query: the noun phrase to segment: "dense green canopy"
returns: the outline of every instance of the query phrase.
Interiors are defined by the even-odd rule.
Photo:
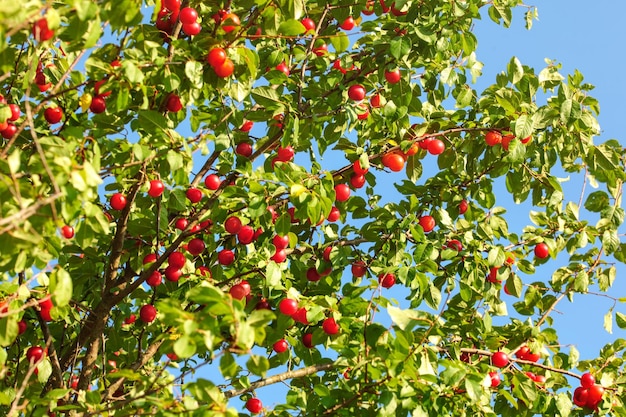
[[[122,0],[0,1],[0,5],[0,174],[0,409],[3,415],[203,416],[261,412],[268,416],[516,416],[625,415],[624,340],[617,339],[592,358],[580,358],[576,348],[561,341],[551,318],[563,300],[585,295],[590,286],[606,292],[616,277],[616,263],[626,261],[626,245],[619,239],[625,213],[621,205],[626,160],[623,145],[614,140],[598,143],[598,105],[581,73],[563,74],[555,61],[535,70],[514,57],[486,90],[475,90],[482,67],[472,26],[482,17],[508,27],[515,7],[523,7],[529,29],[538,12],[516,0],[398,0],[389,6],[382,1],[243,0],[239,1]],[[496,193],[506,192],[522,207],[533,206],[527,217],[511,216]],[[561,176],[583,177],[582,190],[563,189]],[[604,321],[626,328],[626,316],[610,310]]]

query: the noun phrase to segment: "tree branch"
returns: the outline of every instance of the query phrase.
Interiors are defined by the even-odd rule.
[[[299,378],[317,373],[317,372],[330,370],[335,367],[335,363],[328,363],[324,364],[314,365],[308,367],[286,372],[262,379],[251,383],[249,387],[237,390],[229,390],[224,392],[225,398],[230,398],[235,397],[262,387],[278,383],[290,379]]]

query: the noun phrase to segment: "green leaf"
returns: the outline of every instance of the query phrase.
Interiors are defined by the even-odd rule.
[[[54,301],[54,305],[60,307],[68,305],[73,293],[73,283],[70,274],[65,270],[61,268],[56,268],[50,275],[50,290]]]
[[[348,37],[345,33],[341,32],[340,32],[332,36],[330,40],[337,53],[339,53],[345,51],[349,48],[350,44],[350,41]]]
[[[609,333],[612,333],[613,319],[613,309],[610,309],[604,316],[603,325],[604,329]]]
[[[622,313],[618,312],[616,312],[616,322],[619,328],[624,329],[626,329],[626,315]]]
[[[186,335],[181,335],[176,341],[173,346],[175,354],[179,357],[184,359],[192,357],[196,353],[197,347],[195,342],[190,336]]]
[[[282,22],[278,28],[278,33],[284,36],[294,36],[299,35],[305,33],[306,29],[299,20],[291,19]]]
[[[411,41],[408,37],[400,36],[393,39],[390,43],[390,48],[389,50],[392,56],[397,60],[401,59],[408,54],[412,47]]]
[[[534,132],[534,123],[533,118],[527,115],[523,114],[515,121],[515,125],[514,132],[516,137],[522,139],[532,135]]]
[[[6,347],[12,345],[18,335],[18,324],[17,315],[10,315],[5,317],[0,318],[0,346]]]
[[[202,88],[203,84],[203,75],[204,67],[201,62],[195,61],[189,61],[185,63],[185,74],[194,87],[198,89]]]

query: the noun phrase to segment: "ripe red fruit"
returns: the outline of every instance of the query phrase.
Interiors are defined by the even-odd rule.
[[[314,32],[316,28],[316,24],[315,23],[312,19],[307,17],[308,18],[305,18],[300,21],[301,23],[305,28],[305,33],[312,33]]]
[[[549,255],[549,249],[546,243],[542,242],[538,244],[537,244],[534,249],[534,253],[537,258],[544,259],[548,257]]]
[[[589,395],[589,388],[578,387],[574,390],[573,399],[573,403],[578,406],[580,407],[584,407],[586,406]]]
[[[26,332],[28,326],[26,321],[22,319],[18,323],[18,335],[20,335]]]
[[[289,145],[285,147],[279,147],[278,151],[277,152],[277,159],[278,161],[287,162],[293,160],[295,153],[294,149]]]
[[[353,17],[349,16],[339,25],[340,28],[346,31],[349,31],[353,29],[356,25],[355,21],[354,21]]]
[[[131,314],[129,317],[125,318],[123,324],[128,325],[133,324],[136,320],[136,316],[135,314]]]
[[[494,146],[501,143],[502,141],[502,136],[500,132],[498,131],[493,131],[493,130],[486,133],[485,138],[485,142],[486,142],[488,146]]]
[[[223,65],[227,58],[226,53],[224,49],[219,47],[215,47],[210,50],[208,54],[206,59],[209,64],[214,68]]]
[[[27,360],[31,363],[36,363],[40,361],[43,357],[44,355],[44,350],[42,347],[38,346],[32,346],[27,350],[26,355]]]
[[[358,260],[352,263],[351,269],[352,275],[355,277],[360,277],[364,276],[367,272],[367,266],[365,262],[361,260]]]
[[[497,273],[498,274],[499,267],[497,266],[495,266],[490,268],[490,271],[487,277],[487,280],[492,283],[495,284],[502,282],[498,279]]]
[[[337,207],[333,206],[330,211],[328,216],[327,219],[330,222],[335,222],[340,219],[341,213]]]
[[[179,281],[182,276],[182,271],[179,267],[171,265],[169,265],[164,271],[165,276],[168,281],[175,282]]]
[[[182,104],[179,96],[173,93],[167,97],[166,106],[167,110],[170,112],[177,112],[181,110],[182,110],[183,106]]]
[[[307,270],[306,275],[307,280],[311,282],[316,282],[320,280],[321,279],[321,275],[320,275],[315,267],[312,267]]]
[[[463,247],[462,243],[458,240],[454,239],[447,242],[446,247],[456,250],[458,252],[462,251]]]
[[[263,407],[262,404],[261,400],[257,398],[251,398],[249,399],[248,399],[245,405],[246,409],[252,413],[257,414],[261,412]]]
[[[429,215],[425,215],[419,218],[419,225],[421,226],[425,233],[428,233],[433,230],[436,224],[436,223],[433,217]]]
[[[499,368],[502,368],[509,364],[509,360],[508,356],[505,352],[498,351],[493,354],[491,360],[493,365]]]
[[[176,220],[175,224],[175,228],[182,231],[186,230],[189,224],[189,221],[185,218],[180,218]]]
[[[355,189],[359,189],[363,187],[366,183],[366,179],[364,175],[359,175],[355,173],[353,173],[350,178],[350,183]]]
[[[434,140],[429,141],[427,147],[427,151],[432,155],[438,155],[444,152],[445,150],[445,145],[443,141],[439,139],[432,139]]]
[[[211,174],[206,177],[204,182],[206,187],[210,190],[216,190],[220,187],[221,183],[221,180],[218,175],[214,174]]]
[[[164,191],[164,185],[162,181],[160,180],[151,180],[150,182],[150,186],[148,191],[148,195],[154,198],[161,196]]]
[[[418,144],[421,149],[428,150],[428,145],[435,139],[431,137],[427,137],[418,141]]]
[[[61,121],[63,117],[63,112],[61,108],[59,107],[47,107],[44,112],[44,116],[46,120],[49,124],[55,124]]]
[[[507,151],[509,150],[509,147],[510,143],[515,137],[516,136],[510,134],[502,137],[502,141],[501,143],[503,148]]]
[[[333,248],[333,246],[328,246],[324,249],[322,257],[325,261],[330,262],[331,260],[330,256]]]
[[[154,271],[146,280],[147,284],[152,287],[156,287],[161,284],[162,280],[162,274],[158,271]]]
[[[284,61],[280,63],[276,66],[276,68],[277,70],[282,72],[286,75],[288,76],[290,75],[290,71],[289,68],[285,62]]]
[[[246,245],[249,244],[255,240],[255,230],[249,225],[244,225],[237,234],[237,238],[240,244]]]
[[[288,298],[284,298],[286,299],[281,300],[279,304],[279,310],[282,314],[286,315],[291,316],[298,310],[298,304],[296,300]]]
[[[362,168],[359,160],[356,160],[353,164],[353,170],[355,174],[360,175],[365,175],[369,170],[369,168]]]
[[[196,22],[198,18],[198,14],[196,10],[196,9],[189,7],[185,7],[180,11],[178,19],[184,24],[192,24]]]
[[[235,299],[241,300],[245,298],[247,294],[246,289],[244,286],[239,283],[232,286],[229,291],[229,294]]]
[[[239,129],[240,131],[245,132],[249,132],[252,128],[254,124],[254,122],[249,120],[245,120]]]
[[[155,320],[157,314],[157,310],[154,306],[150,304],[145,304],[147,305],[142,306],[140,310],[140,319],[145,323],[150,323]]]
[[[143,266],[144,265],[155,262],[157,259],[157,255],[153,253],[152,253],[145,255],[142,261]]]
[[[589,388],[595,385],[595,377],[589,373],[588,372],[581,375],[580,381],[580,385],[584,388]]]
[[[588,395],[586,403],[586,407],[590,409],[595,409],[601,400],[605,390],[601,385],[592,385],[588,390]]]
[[[532,140],[532,136],[528,136],[525,138],[521,139],[521,143],[523,144],[527,144],[528,143]]]
[[[339,331],[339,326],[336,322],[334,318],[330,317],[324,320],[322,324],[322,328],[325,333],[329,335],[334,335],[338,333]]]
[[[343,202],[347,200],[350,196],[350,189],[348,185],[346,184],[338,184],[333,188],[335,189],[336,197],[335,196],[336,201]]]
[[[289,346],[286,340],[282,339],[273,344],[273,350],[277,353],[281,353],[286,352]]]
[[[309,349],[314,347],[313,341],[313,337],[312,333],[305,333],[302,338],[303,345]]]
[[[281,263],[285,261],[287,256],[287,252],[283,249],[277,249],[274,254],[270,257],[270,259],[277,263]]]
[[[307,317],[307,312],[306,308],[302,307],[301,306],[292,316],[292,317],[295,321],[304,325],[308,325],[309,323]]]
[[[200,23],[196,22],[192,22],[194,23],[187,24],[183,24],[182,26],[182,30],[186,35],[190,36],[194,36],[198,35],[201,31],[201,27]]]
[[[94,113],[94,114],[98,114],[102,113],[106,111],[106,103],[103,97],[99,96],[95,96],[94,98],[93,96],[90,106],[90,111]]]
[[[203,195],[201,190],[197,188],[193,187],[191,187],[186,190],[186,195],[187,199],[189,199],[191,203],[197,203],[202,200]]]
[[[499,373],[495,371],[492,371],[488,373],[491,381],[491,387],[493,388],[498,387],[501,381],[501,379]]]
[[[393,70],[386,70],[384,74],[384,76],[388,83],[393,84],[398,83],[401,79],[401,75],[400,71],[397,68]]]
[[[276,249],[284,249],[288,247],[289,245],[289,239],[288,235],[281,236],[279,235],[275,235],[272,240],[273,243]]]
[[[235,153],[239,155],[247,158],[251,156],[253,152],[253,148],[251,144],[247,142],[240,142],[236,147]]]
[[[122,210],[126,207],[127,201],[126,197],[122,194],[120,193],[116,193],[112,195],[110,199],[110,203],[111,207],[115,210]]]
[[[16,104],[12,104],[14,103],[8,105],[11,111],[11,115],[8,120],[9,121],[15,121],[19,119],[21,111],[19,106]]]
[[[231,234],[236,234],[240,231],[242,227],[242,223],[240,219],[235,216],[231,216],[226,219],[224,223],[224,227],[226,231],[227,232]]]
[[[191,255],[196,256],[203,252],[205,249],[205,244],[202,239],[198,238],[193,238],[195,239],[190,240],[187,246],[187,249]]]
[[[75,231],[74,233],[74,228],[68,225],[64,225],[61,229],[61,232],[63,236],[67,239],[70,239],[74,237]]]
[[[11,139],[17,132],[17,126],[11,123],[6,123],[6,127],[5,128],[0,130],[2,137],[6,139]]]
[[[381,273],[378,278],[379,278],[380,285],[384,288],[389,288],[394,287],[392,286],[395,285],[396,278],[395,280],[395,275],[390,273]]]
[[[395,152],[390,152],[382,155],[382,162],[384,166],[395,172],[401,171],[404,167],[405,161],[404,157],[400,154]]]
[[[364,99],[366,92],[365,88],[362,85],[358,84],[354,84],[356,85],[351,85],[348,90],[348,97],[352,100],[356,101],[360,101]]]
[[[370,99],[370,104],[372,108],[377,108],[381,107],[381,98],[380,94],[374,94]]]
[[[180,9],[181,4],[181,0],[162,0],[162,8],[165,8],[171,11],[179,11]]]
[[[222,265],[227,266],[233,263],[235,259],[235,256],[233,251],[229,249],[222,249],[218,254],[218,262]]]
[[[180,251],[176,251],[171,253],[168,257],[168,265],[177,268],[181,269],[185,265],[186,259],[183,253],[179,252]]]
[[[221,64],[213,66],[213,68],[217,76],[221,78],[226,78],[233,74],[234,70],[234,64],[230,58],[225,58],[224,62]]]
[[[35,22],[33,26],[32,31],[34,38],[38,41],[45,41],[51,39],[54,35],[54,31],[48,28],[48,23],[46,18],[41,18]]]
[[[466,200],[462,200],[459,204],[458,208],[459,210],[459,214],[463,215],[467,210],[469,205],[467,201]]]
[[[228,13],[223,16],[223,17],[221,21],[222,25],[222,29],[227,33],[231,32],[241,25],[239,17],[235,14],[233,13]]]

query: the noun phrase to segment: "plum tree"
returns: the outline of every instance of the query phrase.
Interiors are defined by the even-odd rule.
[[[490,416],[579,415],[596,411],[604,415],[626,415],[623,355],[626,343],[620,338],[581,362],[573,340],[561,340],[552,318],[562,300],[603,295],[615,280],[618,263],[624,263],[622,188],[626,176],[624,147],[616,140],[599,142],[598,105],[581,73],[561,74],[557,62],[536,71],[513,57],[489,87],[475,91],[482,67],[476,52],[475,20],[483,16],[508,27],[518,1],[292,1],[79,0],[14,2],[0,11],[0,130],[4,139],[0,145],[0,414],[9,416],[82,415],[201,415],[234,416],[247,411],[272,416],[481,415]],[[523,229],[512,229],[525,220],[507,213],[500,193],[508,193],[520,207],[534,206]],[[556,175],[582,174],[595,185],[571,194]],[[626,328],[626,316],[611,310],[604,322]],[[537,10],[523,5],[529,23]]]

